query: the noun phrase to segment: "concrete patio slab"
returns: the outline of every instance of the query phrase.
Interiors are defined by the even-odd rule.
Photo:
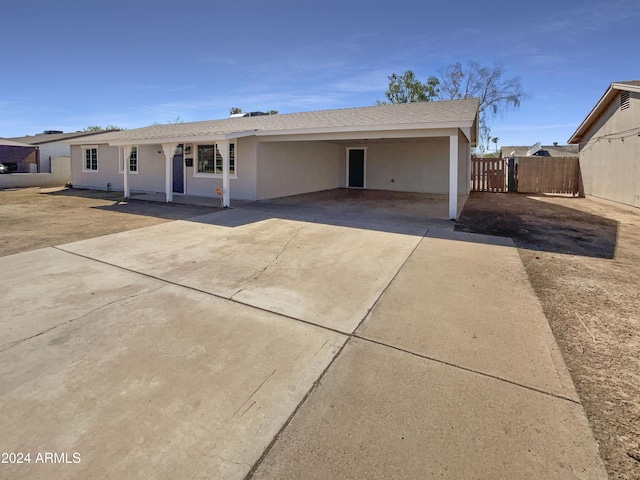
[[[105,303],[106,298],[97,299],[92,309],[80,317],[17,344],[0,353],[2,376],[0,387],[0,452],[31,452],[31,464],[2,464],[0,470],[1,478],[191,478],[243,478],[347,339],[340,334],[174,285],[143,291],[156,282],[139,276],[140,286],[129,280],[129,294]],[[77,285],[77,271],[65,267],[61,260],[58,276],[49,268],[50,287],[60,292],[72,287],[80,300],[79,308],[86,309],[86,296],[94,289],[92,284]],[[36,464],[36,454],[46,452],[66,453],[69,459],[79,453],[80,463]],[[101,285],[122,279],[119,269],[96,263],[106,278]],[[48,311],[57,318],[65,318],[67,307],[53,302]],[[23,308],[25,315],[38,314],[39,303]],[[7,257],[0,259],[0,267],[7,263]],[[32,277],[32,272],[25,272],[24,279]]]
[[[59,246],[63,250],[189,287],[345,332],[352,332],[368,311],[420,240],[419,236],[276,218],[263,212],[258,216],[251,210],[238,209],[223,213],[222,225],[235,218],[236,227],[203,223],[214,216],[207,216],[190,221],[179,221]]]
[[[345,478],[362,479],[371,478],[416,479],[420,478],[473,479],[607,479],[582,408],[579,404],[525,388],[359,339],[352,339],[347,345],[276,442],[252,476],[256,479],[302,478],[309,479]]]
[[[52,247],[0,258],[0,268],[5,278],[10,279],[3,289],[2,301],[0,319],[0,351],[26,339],[67,322],[84,317],[97,309],[127,298],[148,293],[165,285],[165,283],[70,254]]]
[[[533,291],[516,249],[511,245],[511,240],[487,236],[439,230],[429,232],[358,330],[357,335],[445,362],[579,401],[578,396],[537,297]]]

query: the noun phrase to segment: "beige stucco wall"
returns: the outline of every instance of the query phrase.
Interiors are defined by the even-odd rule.
[[[123,184],[122,176],[119,172],[119,148],[106,145],[98,145],[98,170],[83,172],[83,153],[82,146],[71,146],[71,165],[72,177],[71,182],[74,187],[79,188],[86,188],[106,190],[109,182],[113,190],[123,190]],[[87,145],[95,145],[88,142]]]
[[[237,178],[230,178],[231,198],[247,200],[265,199],[331,189],[346,186],[347,148],[366,148],[365,188],[401,191],[444,194],[448,193],[449,177],[449,136],[422,139],[400,140],[388,139],[382,142],[342,141],[287,141],[259,140],[254,137],[244,137],[237,140],[236,162]],[[98,172],[83,172],[82,146],[71,146],[72,184],[80,188],[106,189],[108,182],[113,190],[124,190],[123,174],[119,172],[119,148],[99,144],[98,157]],[[161,145],[143,145],[138,148],[138,173],[128,175],[131,192],[165,192],[165,158]],[[222,188],[222,177],[205,177],[194,175],[194,167],[185,167],[185,194],[217,198],[216,188]],[[469,146],[465,136],[459,133],[458,142],[458,182],[460,195],[469,193]],[[197,165],[197,144],[192,144],[194,165]]]
[[[237,178],[230,178],[230,193],[231,199],[256,200],[256,178],[257,174],[256,159],[256,141],[255,137],[244,137],[236,140],[236,166]],[[185,171],[186,181],[186,194],[190,195],[216,198],[218,196],[215,191],[218,188],[222,189],[222,178],[200,177],[194,176],[194,167],[186,167]],[[197,150],[195,144],[192,148],[194,152]],[[196,165],[195,154],[194,154],[194,165]]]
[[[138,173],[129,173],[129,187],[132,192],[164,192],[165,186],[165,157],[160,145],[140,145],[138,148]],[[116,189],[120,190],[124,190],[124,174],[120,172]]]
[[[124,174],[120,172],[120,157],[121,153],[119,147],[104,145],[98,145],[98,172],[83,172],[82,146],[71,146],[72,185],[77,188],[86,188],[106,190],[109,182],[112,190],[124,190]],[[160,145],[140,145],[138,149],[138,173],[129,173],[129,187],[132,192],[164,192],[164,180],[165,158]]]
[[[449,161],[449,137],[436,137],[420,141],[398,142],[387,142],[379,144],[372,144],[367,148],[366,157],[366,188],[371,189],[377,189],[412,192],[429,193],[448,193]]]
[[[307,141],[305,142],[257,142],[257,199],[265,199],[331,189],[339,187],[341,181],[339,177],[339,162],[344,161],[343,150],[338,144],[320,141]]]
[[[640,93],[630,93],[630,107],[625,110],[620,110],[620,93],[614,100],[586,134],[580,148],[580,164],[585,193],[591,195],[634,206],[640,207],[640,135],[632,130],[640,127]],[[624,142],[620,137],[624,135]]]

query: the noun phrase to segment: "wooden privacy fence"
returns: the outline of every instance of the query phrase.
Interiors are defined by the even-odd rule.
[[[473,157],[471,163],[471,189],[474,191],[499,192],[506,192],[505,160],[500,158],[477,158]]]
[[[579,159],[576,157],[530,157],[517,157],[517,191],[523,193],[550,193],[583,195],[580,177]]]
[[[471,165],[471,191],[491,192],[549,193],[583,195],[583,191],[578,157],[544,157],[530,156],[523,157],[499,159],[493,158],[472,158]]]

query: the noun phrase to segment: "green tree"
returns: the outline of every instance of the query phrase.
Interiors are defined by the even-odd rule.
[[[86,132],[98,132],[116,130],[126,130],[123,128],[112,125],[108,125],[105,127],[95,125],[93,126],[89,126],[84,128],[83,131]]]
[[[439,80],[435,77],[429,77],[425,84],[417,79],[415,75],[411,70],[407,70],[401,77],[394,73],[388,77],[389,81],[389,86],[385,94],[389,103],[393,104],[400,103],[407,103],[429,101],[437,97]],[[388,104],[387,102],[376,101],[378,105]]]
[[[497,146],[499,139],[498,137],[494,137],[490,140],[495,144],[495,152],[497,152]]]
[[[230,113],[228,114],[233,115],[243,113],[241,108],[236,107],[232,107],[231,109],[230,107]]]
[[[482,151],[488,149],[491,137],[487,119],[487,115],[495,115],[503,112],[510,108],[518,108],[526,96],[521,86],[519,77],[504,78],[504,69],[502,65],[497,63],[492,67],[482,66],[477,62],[471,61],[465,66],[458,62],[450,65],[439,71],[439,78],[431,75],[424,84],[417,80],[413,72],[408,69],[401,77],[393,73],[389,78],[389,87],[385,94],[390,103],[407,103],[419,101],[444,100],[453,100],[469,98],[479,98],[479,128],[480,132],[479,147]],[[387,103],[377,101],[377,105]]]

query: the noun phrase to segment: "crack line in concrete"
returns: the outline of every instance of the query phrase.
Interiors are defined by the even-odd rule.
[[[273,370],[260,384],[243,403],[236,411],[232,416],[233,418],[242,408],[265,384],[276,372],[276,370]],[[253,406],[254,402],[250,407],[245,410],[241,416],[243,416],[246,411]]]
[[[97,262],[160,281],[166,284],[184,288],[244,306],[316,327],[351,338],[355,338],[397,350],[412,355],[465,371],[497,380],[556,398],[566,400],[572,403],[581,405],[580,402],[553,392],[522,384],[488,373],[480,371],[435,358],[430,357],[375,340],[360,336],[355,333],[392,283],[429,231],[427,228],[424,235],[388,284],[367,312],[356,328],[351,331],[343,331],[289,315],[246,303],[232,298],[226,297],[190,286],[171,281],[145,273],[136,271],[125,267],[108,263],[108,262],[65,250],[58,247],[52,247],[64,252]]]
[[[405,259],[402,264],[398,269],[386,286],[382,289],[380,293],[376,299],[365,313],[363,317],[357,325],[349,335],[355,335],[355,333],[360,327],[364,322],[371,312],[375,307],[391,285],[422,242],[430,230],[428,227],[420,239]]]
[[[63,326],[84,318],[108,306],[140,296],[155,292],[168,285],[164,284],[154,289],[141,292],[122,298],[116,299],[99,306],[80,316],[67,320],[35,334],[16,341],[7,347],[0,350],[0,353],[4,352],[31,339],[35,338]]]
[[[267,309],[249,304],[190,286],[160,278],[147,273],[137,271],[57,247],[52,247],[61,251],[117,268],[176,286],[184,288],[217,298],[233,302],[243,306],[277,315],[282,317],[346,336],[346,340],[317,379],[312,385],[259,458],[254,464],[244,479],[249,480],[260,466],[275,444],[311,394],[317,387],[327,372],[335,362],[350,341],[354,338],[389,348],[427,360],[433,361],[444,365],[503,382],[548,396],[580,405],[579,401],[551,392],[542,390],[531,386],[525,385],[500,377],[427,356],[360,336],[355,333],[378,302],[431,229],[427,229],[419,241],[373,304],[353,331],[346,332],[281,313],[272,311]],[[283,253],[286,247],[303,227],[301,227],[288,241],[278,256],[272,261],[270,265]]]
[[[568,401],[581,406],[580,402],[570,398],[554,392],[540,389],[529,385],[519,383],[508,379],[460,365],[408,350],[389,344],[375,340],[360,336],[354,333],[351,337],[389,348],[427,360],[475,374],[500,381],[529,390],[559,399]]]
[[[261,465],[283,433],[286,428],[297,414],[313,391],[317,388],[323,378],[333,364],[340,355],[350,340],[349,336],[319,376],[315,382],[314,382],[290,415],[282,425],[280,429],[244,478],[244,480],[248,480],[253,477],[254,474],[259,467]]]
[[[302,227],[298,227],[295,232],[285,243],[282,247],[281,251],[245,286],[241,288],[228,298],[233,300],[233,296],[234,297],[251,286],[256,283],[269,267],[271,267],[274,263],[278,261],[281,256],[285,251],[291,242],[297,237],[301,230],[305,228],[304,226]]]

